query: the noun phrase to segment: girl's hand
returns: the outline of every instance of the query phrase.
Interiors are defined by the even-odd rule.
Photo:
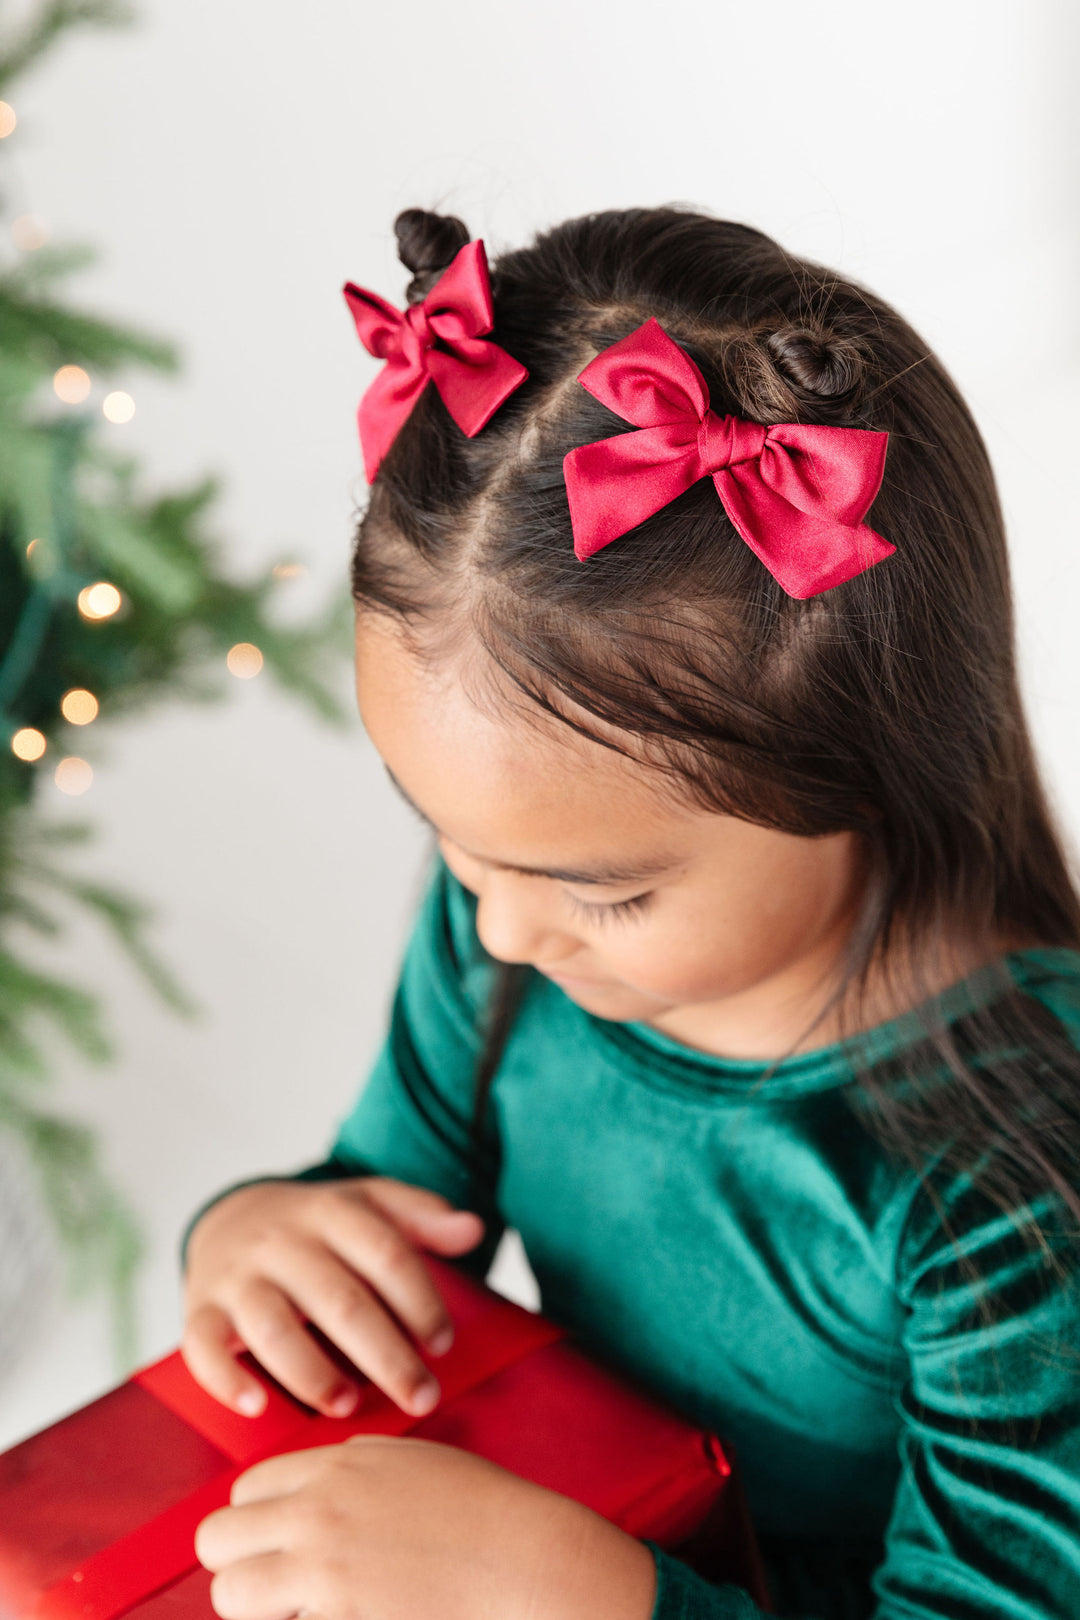
[[[485,1228],[478,1214],[454,1210],[441,1195],[388,1178],[365,1176],[327,1183],[269,1182],[238,1189],[211,1207],[192,1230],[185,1277],[183,1357],[195,1380],[221,1402],[247,1415],[256,1415],[266,1405],[264,1388],[236,1362],[236,1354],[245,1348],[294,1396],[328,1416],[345,1417],[358,1405],[359,1389],[323,1351],[305,1325],[312,1322],[399,1406],[419,1417],[437,1404],[440,1388],[385,1305],[436,1356],[448,1349],[454,1335],[447,1309],[414,1247],[415,1243],[447,1256],[465,1253],[478,1244]]]
[[[328,1620],[547,1620],[649,1620],[655,1601],[655,1565],[649,1549],[585,1507],[455,1447],[409,1438],[359,1436],[344,1444],[281,1455],[253,1466],[234,1483],[230,1505],[205,1518],[196,1535],[196,1555],[214,1574],[210,1598],[221,1620],[283,1620],[307,1613]]]

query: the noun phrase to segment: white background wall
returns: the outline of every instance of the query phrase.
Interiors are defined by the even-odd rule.
[[[667,1],[548,0],[541,8],[484,0],[392,6],[329,0],[304,8],[270,0],[142,0],[137,28],[75,36],[11,95],[22,121],[2,155],[11,211],[42,214],[57,237],[97,242],[104,257],[71,288],[86,305],[176,338],[187,360],[179,383],[124,377],[139,410],[122,434],[158,487],[219,469],[227,480],[216,522],[237,572],[287,551],[308,565],[309,579],[287,587],[298,610],[343,577],[353,501],[363,493],[353,410],[376,365],[361,351],[338,289],[350,277],[401,303],[406,277],[394,258],[391,221],[402,206],[456,210],[494,252],[565,216],[601,207],[683,201],[747,222],[867,283],[895,303],[939,352],[964,389],[992,449],[1010,522],[1026,678],[1034,725],[1067,824],[1080,824],[1080,676],[1075,655],[1080,566],[1074,499],[1080,360],[1076,9],[1066,0],[915,0],[885,8],[861,0]],[[260,678],[218,710],[165,709],[99,736],[96,784],[73,804],[48,787],[56,816],[93,814],[102,834],[88,864],[158,903],[160,943],[205,1009],[190,1027],[160,1009],[90,930],[76,932],[54,961],[107,996],[123,1053],[100,1075],[58,1055],[55,1103],[99,1124],[109,1164],[144,1219],[150,1252],[140,1283],[140,1359],[165,1353],[180,1334],[176,1240],[190,1210],[228,1180],[321,1157],[379,1039],[424,845],[358,728],[332,735]],[[0,1385],[0,1444],[10,1443],[113,1383],[102,1306],[53,1304],[24,1360]]]

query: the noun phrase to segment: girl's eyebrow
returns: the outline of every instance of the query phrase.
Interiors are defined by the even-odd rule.
[[[672,870],[681,863],[674,857],[662,856],[626,867],[600,861],[582,869],[538,868],[484,860],[483,864],[502,870],[579,884],[613,885],[643,881],[657,877]],[[384,761],[384,768],[391,783],[401,798],[430,829],[437,833],[439,829],[409,795]]]

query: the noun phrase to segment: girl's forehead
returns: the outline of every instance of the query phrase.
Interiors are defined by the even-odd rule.
[[[417,658],[389,621],[375,622],[362,614],[357,633],[357,694],[362,719],[398,790],[436,828],[465,850],[518,867],[597,864],[617,850],[644,866],[682,859],[704,822],[717,819],[676,801],[665,778],[657,771],[575,731],[573,727],[543,713],[516,689],[507,689],[503,703],[487,678],[478,687],[476,666],[453,660],[436,668]]]

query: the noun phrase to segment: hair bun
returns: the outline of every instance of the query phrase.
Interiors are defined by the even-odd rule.
[[[424,297],[461,248],[470,240],[470,234],[464,223],[455,216],[445,216],[415,208],[402,211],[394,221],[399,259],[414,275],[406,291],[407,302],[412,305]]]
[[[865,385],[866,355],[860,343],[852,338],[804,326],[786,326],[764,337],[764,346],[772,363],[799,404],[820,414],[848,414],[858,405]]]

